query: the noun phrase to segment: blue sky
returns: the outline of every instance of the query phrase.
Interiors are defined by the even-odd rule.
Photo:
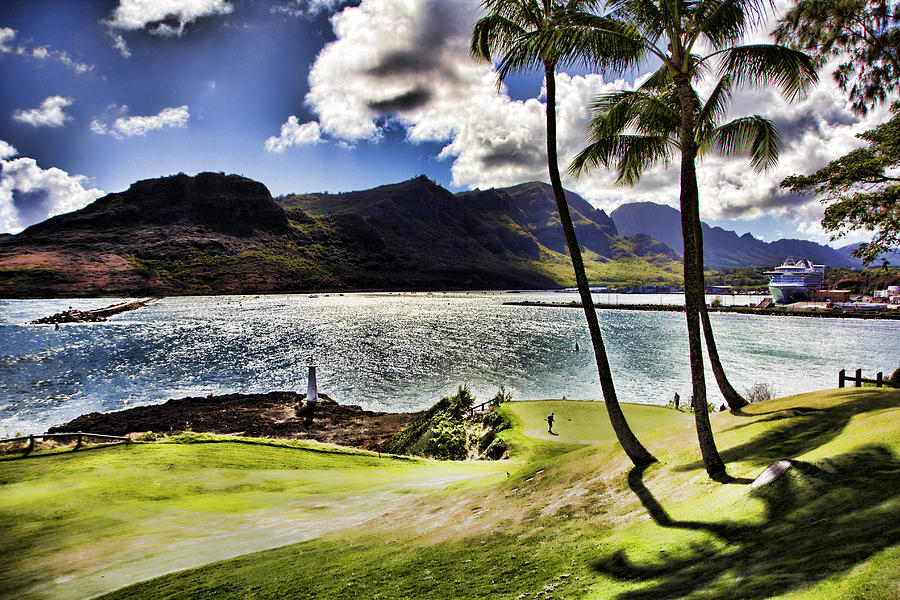
[[[0,231],[15,232],[50,215],[79,208],[104,193],[124,190],[132,181],[182,172],[219,171],[242,174],[265,183],[274,194],[362,189],[425,174],[453,191],[544,179],[542,78],[528,75],[511,78],[498,94],[491,66],[473,61],[467,54],[468,34],[479,15],[476,1],[462,0],[37,0],[0,0],[0,71],[5,82],[0,97]],[[769,240],[790,236],[826,241],[817,224],[822,209],[815,200],[787,197],[776,185],[786,175],[813,169],[856,146],[855,136],[884,117],[879,109],[864,121],[850,115],[842,96],[824,75],[822,85],[800,104],[788,105],[772,93],[752,92],[736,96],[734,116],[758,111],[783,126],[788,144],[776,171],[759,176],[743,161],[712,156],[699,166],[703,217],[708,222]],[[633,86],[638,71],[625,80],[580,72],[559,76],[560,154],[568,159],[583,146],[587,103],[599,92]],[[677,168],[651,170],[636,189],[617,187],[609,173],[597,172],[565,184],[608,212],[623,202],[642,200],[677,205]]]

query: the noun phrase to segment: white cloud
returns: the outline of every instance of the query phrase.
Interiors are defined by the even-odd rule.
[[[45,60],[52,59],[80,74],[91,71],[95,66],[85,63],[79,62],[73,59],[64,51],[53,50],[46,46],[35,46],[29,50],[26,46],[18,45],[15,49],[15,53],[20,56],[28,56],[40,60]],[[0,53],[12,53],[14,49],[11,44],[17,33],[14,29],[7,27],[0,27]]]
[[[269,137],[265,142],[265,148],[267,152],[274,153],[282,153],[286,148],[296,145],[307,145],[321,143],[321,132],[320,125],[316,122],[307,122],[300,125],[298,117],[292,115],[281,127],[279,137]]]
[[[185,26],[200,18],[217,15],[226,15],[233,12],[234,7],[229,0],[121,0],[110,18],[104,22],[110,29],[129,31],[144,29],[153,34],[165,36],[179,36],[183,34]]]
[[[123,116],[116,119],[111,127],[97,119],[91,120],[90,129],[95,134],[110,134],[119,139],[139,135],[144,136],[147,132],[170,127],[185,128],[191,115],[186,104],[178,107],[167,107],[155,115],[137,116]],[[119,108],[122,113],[127,114],[127,105]]]
[[[10,159],[15,153],[15,149],[5,141],[0,140],[0,181],[0,231],[16,233],[30,225],[55,215],[76,210],[85,206],[106,193],[99,189],[86,187],[88,179],[81,175],[71,175],[58,168],[41,169],[33,158],[23,157]]]
[[[65,113],[63,109],[71,105],[74,101],[70,98],[66,98],[58,95],[46,98],[41,104],[39,108],[24,110],[17,110],[13,112],[12,117],[15,120],[36,127],[46,126],[49,127],[62,127],[66,121],[73,117]]]
[[[111,32],[109,34],[113,41],[113,47],[120,52],[120,55],[124,58],[128,59],[131,55],[130,50],[124,38],[121,34],[115,34]]]
[[[74,60],[64,51],[51,50],[46,46],[38,46],[31,49],[30,53],[33,58],[40,60],[45,60],[52,59],[80,74],[91,71],[95,66],[85,63],[79,62]],[[20,54],[28,52],[22,47]]]
[[[96,134],[103,135],[109,133],[107,126],[98,120],[94,118],[90,123],[89,127],[90,131]]]
[[[404,125],[411,143],[434,141],[447,142],[439,157],[453,161],[453,183],[460,186],[485,187],[508,185],[531,179],[547,179],[544,103],[538,99],[512,100],[505,92],[497,93],[495,74],[488,64],[476,62],[469,56],[470,31],[478,15],[474,3],[457,0],[363,0],[358,7],[346,8],[331,19],[337,40],[321,50],[309,74],[310,91],[305,100],[315,111],[324,134],[349,142],[380,139],[385,122]],[[600,91],[622,87],[622,82],[605,82],[601,76],[573,77],[563,74],[558,77],[559,143],[561,156],[568,160],[583,146],[588,102]],[[577,183],[568,178],[566,184],[574,189],[597,177],[592,176]]]
[[[270,13],[284,15],[296,18],[310,18],[317,15],[322,12],[331,12],[350,1],[351,0],[291,0],[282,4],[273,5],[270,9]]]
[[[8,27],[0,27],[0,52],[7,53],[12,52],[13,48],[10,44],[16,35],[16,30]]]
[[[0,160],[5,160],[9,158],[19,153],[14,146],[3,140],[0,140]]]

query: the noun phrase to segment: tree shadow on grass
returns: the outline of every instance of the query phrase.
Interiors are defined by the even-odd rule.
[[[673,520],[643,484],[643,469],[634,468],[629,474],[628,483],[659,527],[706,531],[723,543],[721,550],[694,544],[674,551],[677,556],[641,562],[633,561],[621,550],[592,564],[596,571],[623,581],[648,584],[618,595],[619,600],[643,600],[697,596],[730,599],[760,600],[813,584],[837,573],[843,573],[882,550],[900,542],[900,512],[888,509],[887,502],[900,496],[900,460],[885,446],[869,446],[815,465],[795,460],[787,475],[769,485],[752,491],[751,495],[765,502],[765,515],[760,522],[709,522]]]
[[[838,437],[854,415],[893,408],[900,406],[900,395],[888,395],[878,392],[864,395],[857,395],[851,400],[823,408],[800,407],[763,414],[763,418],[744,424],[740,424],[726,431],[745,427],[760,422],[780,422],[759,435],[741,444],[719,451],[724,462],[745,461],[761,465],[767,465],[776,460],[787,457],[800,456],[829,442]],[[702,462],[697,461],[676,467],[677,471],[687,471],[703,468]],[[757,416],[747,414],[743,416]]]

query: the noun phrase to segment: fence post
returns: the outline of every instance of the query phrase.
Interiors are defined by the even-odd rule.
[[[839,372],[838,377],[838,386],[839,388],[843,388],[845,383],[845,369],[841,369]]]
[[[30,435],[29,438],[29,444],[23,456],[26,456],[35,450],[35,440],[34,435]]]
[[[883,373],[879,371],[876,375],[876,387],[880,388],[881,386],[882,388],[883,380]]]
[[[857,369],[855,373],[855,387],[861,387],[862,381],[862,376],[861,369]]]
[[[74,450],[76,450],[80,448],[82,444],[82,433],[78,431],[76,444]]]

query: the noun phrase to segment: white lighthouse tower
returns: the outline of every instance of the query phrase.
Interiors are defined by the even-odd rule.
[[[318,393],[316,375],[317,364],[312,354],[307,358],[308,374],[308,384],[306,401],[309,403],[313,403],[318,401]]]

